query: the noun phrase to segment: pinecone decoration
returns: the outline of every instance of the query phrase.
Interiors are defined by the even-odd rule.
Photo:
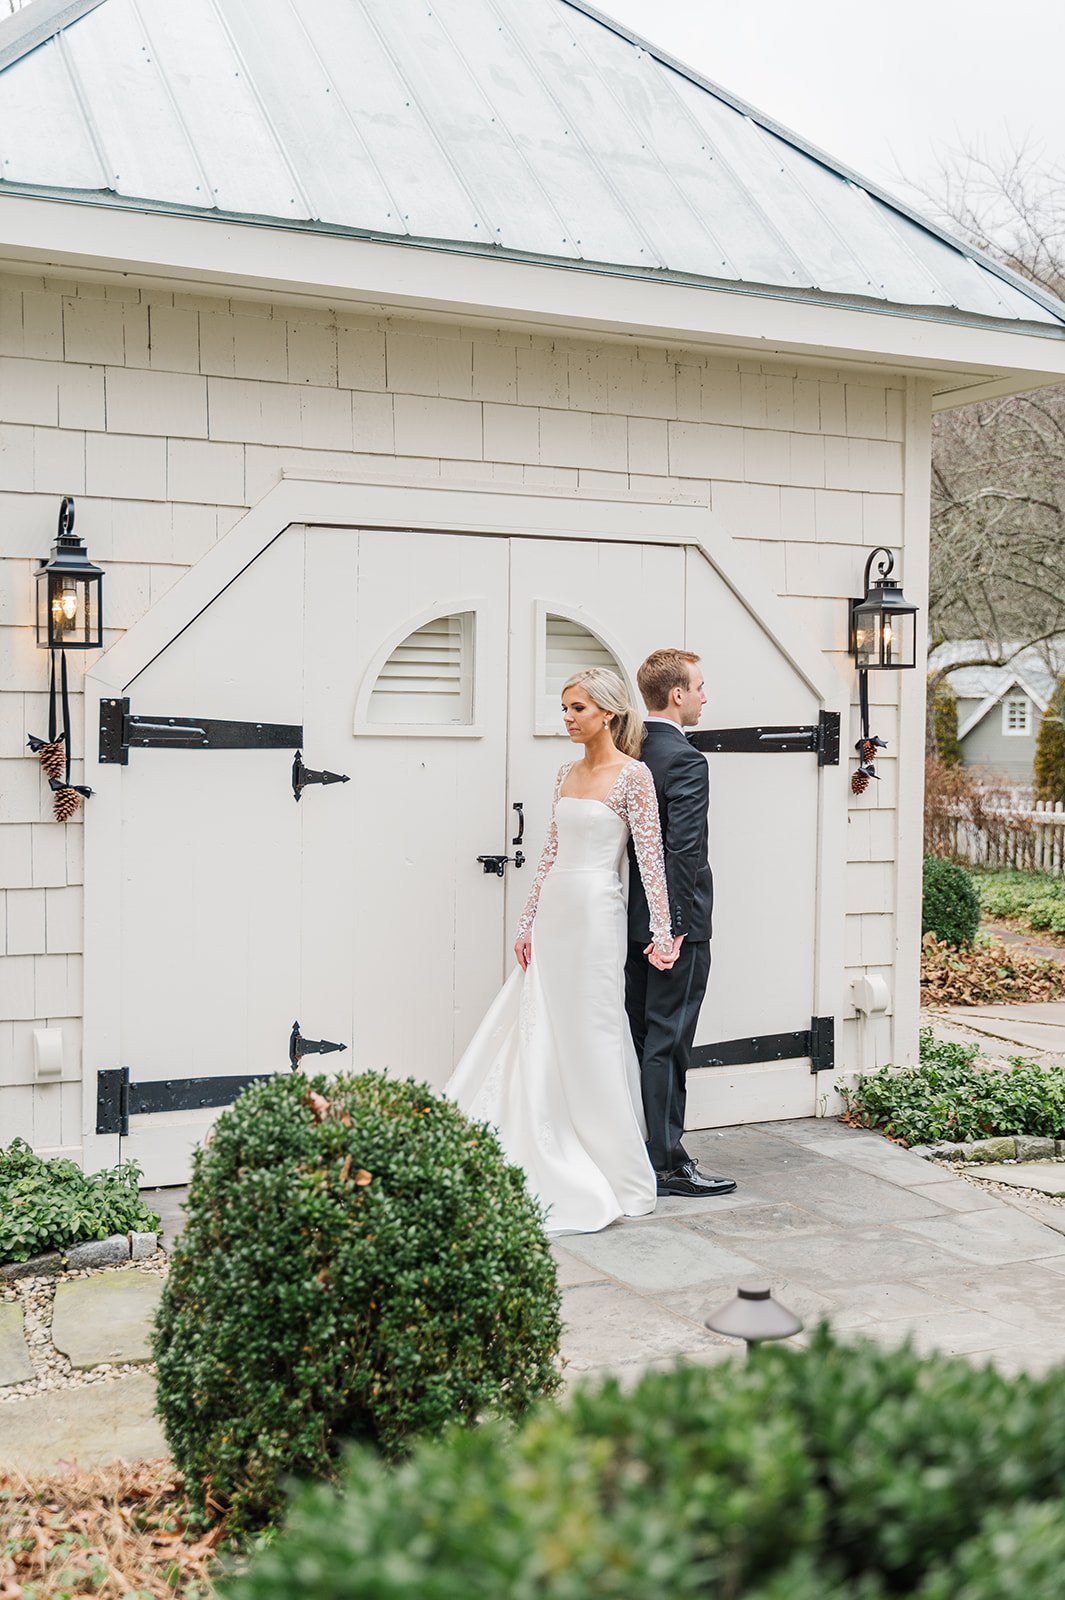
[[[852,792],[856,795],[862,795],[869,786],[870,779],[869,774],[864,770],[860,768],[852,774],[851,781],[851,786]]]
[[[875,743],[873,739],[862,740],[861,757],[863,764],[871,763],[874,759],[875,753]]]
[[[57,821],[65,823],[73,817],[82,802],[82,798],[77,789],[60,784],[54,791],[54,816]]]
[[[61,733],[54,741],[45,741],[31,735],[28,741],[31,750],[35,753],[46,776],[50,779],[62,780],[64,776],[66,755],[65,748],[65,734]]]

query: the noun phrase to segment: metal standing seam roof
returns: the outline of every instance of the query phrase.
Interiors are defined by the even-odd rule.
[[[10,193],[317,230],[727,288],[991,323],[1065,337],[1065,305],[973,252],[722,90],[576,0],[34,0],[0,27],[0,195]]]

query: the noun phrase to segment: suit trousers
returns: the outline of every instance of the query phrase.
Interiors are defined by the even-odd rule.
[[[685,940],[673,969],[664,973],[651,965],[640,944],[629,943],[625,972],[627,1014],[640,1066],[643,1104],[648,1129],[647,1146],[652,1165],[659,1174],[672,1171],[690,1160],[682,1144],[686,1103],[686,1078],[697,1021],[707,985],[711,961],[710,942]]]

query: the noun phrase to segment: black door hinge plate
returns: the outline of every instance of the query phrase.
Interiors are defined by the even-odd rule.
[[[687,735],[689,742],[700,752],[708,754],[735,753],[816,753],[819,766],[838,764],[840,713],[821,711],[817,725],[791,725],[742,727],[696,730]]]
[[[346,1051],[347,1045],[327,1040],[305,1040],[300,1033],[300,1025],[297,1019],[293,1024],[289,1040],[289,1063],[293,1071],[298,1070],[302,1056],[309,1054],[324,1054]]]
[[[303,745],[303,726],[261,722],[130,714],[128,697],[101,698],[99,732],[99,759],[101,763],[127,765],[131,748],[224,749],[296,749]]]
[[[810,1058],[812,1073],[833,1069],[834,1063],[834,1017],[813,1017],[809,1029],[740,1038],[694,1047],[690,1064],[695,1067],[746,1065],[777,1061]]]
[[[242,1090],[254,1082],[265,1081],[269,1074],[170,1079],[132,1083],[129,1068],[99,1070],[98,1075],[96,1134],[118,1134],[121,1138],[129,1135],[129,1116],[162,1112],[207,1109],[231,1104]]]

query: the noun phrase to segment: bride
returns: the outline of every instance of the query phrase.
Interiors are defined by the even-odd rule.
[[[645,953],[662,970],[672,965],[672,942],[657,800],[650,772],[637,758],[643,727],[617,674],[594,667],[567,682],[562,693],[563,716],[570,740],[583,747],[583,758],[562,766],[556,779],[551,825],[514,946],[518,966],[495,999],[443,1092],[473,1119],[494,1124],[509,1159],[524,1169],[529,1187],[545,1205],[549,1233],[598,1231],[622,1215],[641,1216],[656,1207],[656,1178],[647,1154],[638,1065],[625,1013],[624,972],[628,933],[622,865],[631,833],[651,913],[652,942]]]

